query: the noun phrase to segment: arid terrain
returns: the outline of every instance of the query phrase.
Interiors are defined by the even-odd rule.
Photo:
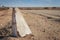
[[[12,10],[10,9],[4,9],[6,10],[1,10],[0,13],[0,36],[6,36],[4,35],[8,36],[9,32],[10,29],[7,28],[11,26],[12,16]]]
[[[12,25],[11,24],[12,20],[11,22],[12,18],[12,9],[7,9],[9,10],[1,10],[0,13],[0,35],[5,36],[3,35],[7,35],[3,38],[0,38],[0,40],[60,40],[60,10],[18,10],[21,11],[25,19],[31,30],[33,34],[33,36],[29,35],[22,38],[20,37],[16,38],[18,37],[11,37],[12,33],[11,27]],[[7,36],[9,37],[6,37]]]

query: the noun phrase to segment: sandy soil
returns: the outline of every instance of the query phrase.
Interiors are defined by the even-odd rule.
[[[0,11],[0,36],[9,36],[7,35],[11,33],[9,31],[10,29],[9,30],[8,27],[10,28],[11,24],[12,16],[12,10],[10,9],[6,9],[8,10],[4,10]]]
[[[41,11],[38,10],[36,11],[36,10],[35,11],[29,10],[29,11],[28,10],[27,11],[25,10],[25,11],[22,11],[24,14],[23,14],[34,35],[34,40],[60,40],[60,31],[59,30],[60,30],[60,22],[59,21],[55,21],[56,19],[53,20],[41,15],[38,15],[38,13],[41,13]],[[48,10],[47,13],[50,13],[56,15],[56,13],[59,14],[60,12],[58,10],[55,10],[55,12],[54,12],[54,10],[53,11],[52,10]],[[43,10],[43,12],[47,10]],[[31,13],[33,13],[32,15]],[[35,13],[37,13],[36,15]],[[32,11],[32,12],[31,11]],[[46,13],[46,12],[45,12]],[[55,13],[55,14],[54,13]],[[60,16],[60,15],[59,15]]]
[[[44,16],[48,16],[49,14],[49,17],[57,18],[60,19],[60,10],[25,10],[22,12],[26,13],[26,12],[35,14],[39,14]]]
[[[55,19],[53,20],[50,18],[43,16],[39,14],[38,13],[42,12],[38,10],[33,11],[33,10],[30,10],[28,11],[28,10],[20,10],[23,13],[23,15],[28,25],[28,24],[34,36],[33,37],[31,35],[29,35],[25,37],[24,38],[18,37],[17,39],[16,37],[4,37],[3,39],[0,40],[60,40],[60,22],[59,21],[55,21]],[[4,21],[5,23],[4,24],[6,24],[6,22],[4,20],[2,21],[0,23],[2,23]],[[48,13],[51,13],[52,14],[53,12],[50,11],[50,12],[48,11]],[[57,10],[55,10],[55,14]],[[43,12],[46,12],[43,10]],[[60,12],[57,12],[57,13],[60,13]],[[35,13],[37,13],[36,15]],[[32,11],[32,12],[31,11]],[[4,13],[5,13],[5,12]],[[33,13],[32,13],[33,12]],[[10,14],[9,15],[10,15]],[[2,17],[2,16],[1,16]],[[9,16],[8,16],[9,17]],[[0,19],[1,20],[1,19]]]

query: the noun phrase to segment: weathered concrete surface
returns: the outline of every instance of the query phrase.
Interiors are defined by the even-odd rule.
[[[15,8],[16,13],[15,14],[16,18],[16,22],[17,30],[18,31],[20,36],[23,37],[27,35],[28,34],[32,34],[32,33],[28,25],[23,17],[22,13],[20,11],[18,8]]]

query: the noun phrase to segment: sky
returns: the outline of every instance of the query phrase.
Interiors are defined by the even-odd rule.
[[[0,6],[5,5],[3,6],[12,7],[60,7],[60,0],[0,0]]]

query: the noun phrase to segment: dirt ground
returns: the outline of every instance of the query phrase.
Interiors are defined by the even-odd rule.
[[[11,26],[12,16],[12,10],[10,9],[4,9],[6,10],[1,10],[0,13],[0,36],[6,36],[4,35],[8,36],[8,34],[10,34],[9,30],[11,30],[7,28]]]
[[[0,37],[0,40],[60,40],[60,21],[55,21],[56,19],[53,20],[51,18],[46,17],[39,14],[38,13],[41,13],[41,11],[40,10],[35,10],[34,12],[33,10],[20,10],[22,13],[34,36],[28,35],[29,36],[23,37],[23,38],[19,37],[17,38],[17,37],[11,37],[9,36],[9,37],[5,37],[1,39]],[[4,11],[0,11],[0,15],[2,15],[3,14],[3,16],[0,16],[0,19],[1,21],[0,21],[0,28],[2,29],[3,27],[6,27],[6,26],[3,26],[3,25],[8,25],[8,22],[10,22],[11,21],[11,12],[7,10]],[[52,10],[55,11],[55,15],[56,13],[59,14],[60,12],[59,12],[60,10],[58,11],[57,10]],[[54,12],[53,12],[49,10],[47,11],[47,13],[50,13],[53,14]],[[46,12],[46,10],[43,10],[43,12]],[[37,13],[36,15],[35,13]],[[5,14],[6,14],[6,17]],[[32,12],[31,11],[32,11]],[[50,12],[49,11],[50,11]],[[2,25],[2,26],[1,26]],[[1,33],[1,32],[0,33]]]
[[[57,19],[54,19],[54,20],[50,19],[47,17],[40,15],[38,13],[41,13],[41,11],[38,10],[37,11],[35,10],[34,12],[33,10],[25,10],[25,11],[22,11],[24,14],[23,14],[29,26],[30,26],[31,30],[32,30],[34,37],[34,40],[60,40],[60,22],[59,22],[60,20],[59,21],[56,21]],[[55,16],[56,12],[57,12],[58,15],[60,12],[57,12],[57,10],[55,10],[55,12],[52,12],[52,10],[49,10],[47,11],[48,13],[54,14]],[[47,10],[43,10],[43,12]],[[37,13],[37,14],[34,14]],[[53,11],[54,11],[54,10]],[[32,11],[32,12],[31,11]],[[50,11],[50,12],[49,12]],[[45,12],[46,13],[46,12]],[[33,14],[32,14],[33,13]],[[55,13],[55,14],[54,13]]]

